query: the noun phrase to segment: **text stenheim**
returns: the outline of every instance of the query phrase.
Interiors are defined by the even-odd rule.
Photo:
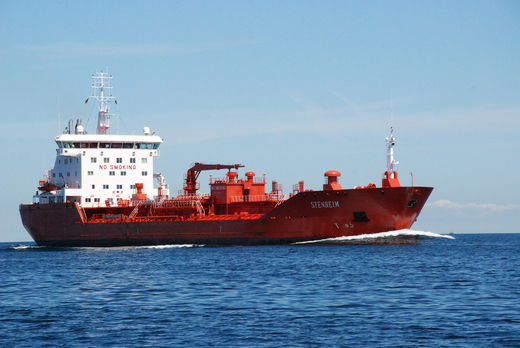
[[[311,207],[312,208],[338,208],[339,206],[339,201],[312,201],[311,203],[310,201]]]

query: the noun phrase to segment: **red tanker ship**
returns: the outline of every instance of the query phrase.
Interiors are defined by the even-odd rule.
[[[187,171],[182,193],[172,198],[163,175],[153,174],[153,159],[157,156],[162,139],[145,127],[141,136],[106,134],[110,124],[109,103],[114,99],[110,93],[110,75],[102,72],[93,76],[96,94],[90,97],[99,100],[97,134],[87,134],[78,119],[74,128],[71,120],[65,132],[55,139],[58,146],[55,164],[40,185],[32,204],[20,204],[20,212],[23,225],[38,245],[53,246],[113,246],[179,244],[242,245],[281,244],[374,233],[410,228],[417,218],[433,188],[429,187],[401,187],[394,167],[397,163],[393,157],[394,137],[392,132],[387,139],[387,167],[380,188],[373,184],[343,190],[338,180],[340,173],[334,170],[325,172],[326,182],[320,192],[306,189],[303,180],[296,184],[288,197],[282,193],[281,186],[274,180],[271,185],[271,191],[266,191],[266,176],[257,177],[249,170],[242,179],[238,177],[239,164],[228,165],[196,163]],[[197,180],[200,173],[206,170],[228,170],[224,178],[210,178],[210,194],[197,194],[199,187]],[[158,188],[153,186],[154,177],[158,182]]]

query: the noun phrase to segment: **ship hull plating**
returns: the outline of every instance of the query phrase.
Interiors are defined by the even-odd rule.
[[[432,190],[432,187],[396,187],[392,188],[373,188],[345,190],[300,192],[264,214],[196,215],[177,220],[170,219],[166,216],[149,216],[136,219],[117,219],[101,222],[82,219],[81,212],[76,205],[69,203],[20,205],[20,211],[23,225],[38,245],[47,246],[123,246],[177,244],[232,245],[252,245],[281,244],[374,233],[410,228],[415,221]],[[117,208],[109,210],[112,215]]]

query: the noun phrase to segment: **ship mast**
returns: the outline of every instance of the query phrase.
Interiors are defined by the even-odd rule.
[[[400,163],[394,159],[394,152],[393,148],[395,145],[395,138],[393,135],[393,128],[391,125],[390,130],[390,136],[386,137],[387,147],[387,170],[390,174],[394,173],[394,166]]]
[[[108,73],[102,72],[97,72],[91,76],[94,81],[92,85],[93,93],[89,98],[93,98],[97,99],[99,103],[98,116],[97,129],[96,134],[106,134],[108,129],[110,128],[110,122],[109,103],[116,98],[111,95],[112,87],[110,83],[113,76]]]
[[[391,125],[390,130],[390,136],[385,138],[387,143],[387,170],[383,173],[382,184],[382,188],[395,187],[401,187],[398,179],[398,172],[394,170],[394,166],[400,163],[394,159],[394,153],[393,148],[395,145],[395,138],[393,135],[393,128]]]

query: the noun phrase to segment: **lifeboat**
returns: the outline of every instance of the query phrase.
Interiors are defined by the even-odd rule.
[[[38,190],[42,191],[43,192],[48,192],[55,191],[57,188],[57,186],[45,180],[40,180],[39,183]]]

